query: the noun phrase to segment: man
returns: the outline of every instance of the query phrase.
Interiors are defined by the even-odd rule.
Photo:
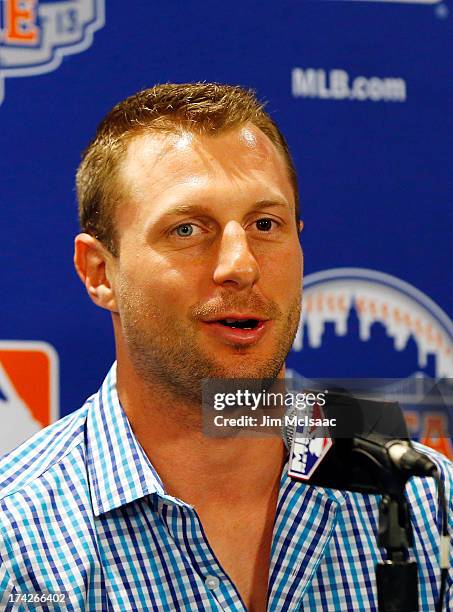
[[[75,267],[93,303],[111,312],[118,360],[100,390],[80,410],[49,427],[4,459],[0,467],[1,557],[0,582],[7,610],[18,593],[61,593],[66,600],[48,609],[89,610],[335,610],[376,609],[375,563],[383,558],[375,542],[377,498],[308,486],[287,477],[285,444],[278,437],[210,438],[202,434],[200,380],[208,378],[284,378],[284,360],[292,344],[300,317],[302,254],[299,242],[300,223],[295,172],[284,138],[252,93],[237,87],[201,83],[157,86],[124,100],[104,119],[78,170],[77,183],[82,231],[75,243]],[[409,488],[416,526],[414,554],[420,565],[420,596],[424,610],[434,609],[439,584],[437,509],[434,484],[420,481]]]

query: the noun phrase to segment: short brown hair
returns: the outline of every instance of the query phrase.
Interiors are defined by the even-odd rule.
[[[296,172],[286,141],[276,124],[264,110],[264,105],[257,100],[254,91],[231,85],[201,82],[184,84],[163,84],[141,91],[119,103],[110,111],[99,125],[95,137],[83,154],[82,161],[77,172],[76,182],[79,207],[79,219],[82,230],[96,237],[115,255],[117,250],[117,239],[114,222],[115,208],[121,196],[121,188],[118,184],[118,166],[130,140],[137,135],[150,131],[173,132],[182,129],[197,133],[214,135],[250,122],[258,127],[284,156],[295,195],[296,222],[299,218],[299,202]]]

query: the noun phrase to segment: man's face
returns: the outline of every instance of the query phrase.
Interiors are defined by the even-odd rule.
[[[280,372],[295,335],[300,315],[302,256],[295,217],[294,195],[283,157],[257,127],[248,125],[214,137],[183,134],[144,134],[132,140],[120,169],[123,197],[116,216],[119,252],[115,261],[114,286],[117,306],[116,331],[135,369],[146,383],[158,384],[189,401],[199,401],[201,378],[275,378]]]

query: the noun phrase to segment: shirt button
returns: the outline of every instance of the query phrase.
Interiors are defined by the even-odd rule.
[[[205,580],[205,585],[208,589],[212,590],[218,588],[220,582],[218,578],[217,577],[212,575],[208,575]]]

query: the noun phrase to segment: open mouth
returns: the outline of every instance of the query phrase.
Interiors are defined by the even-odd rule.
[[[212,333],[217,341],[224,342],[227,344],[247,346],[256,344],[270,328],[272,321],[265,319],[250,317],[238,317],[232,316],[203,322],[206,330],[211,330],[207,333]]]
[[[224,319],[216,321],[216,322],[221,324],[227,327],[251,330],[255,329],[259,325],[259,320],[255,319],[233,319],[227,318],[229,319]]]

